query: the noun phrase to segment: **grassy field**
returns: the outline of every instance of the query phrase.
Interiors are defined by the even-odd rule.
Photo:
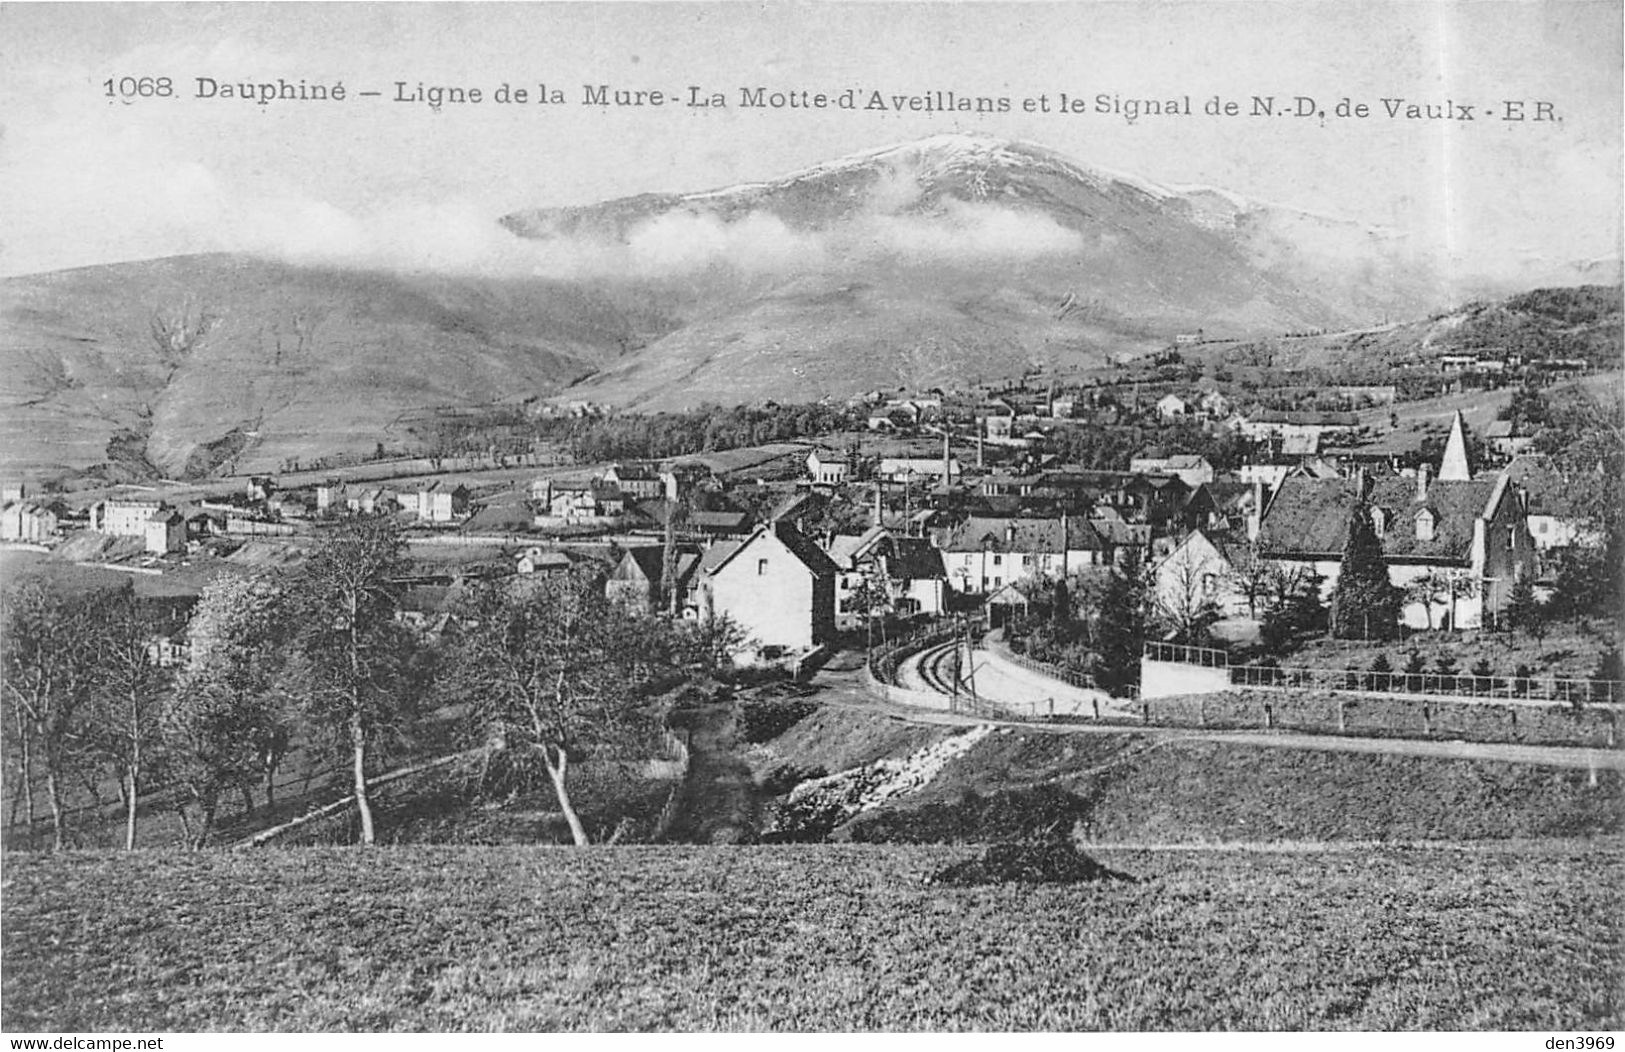
[[[1611,842],[1482,851],[1455,849],[1283,852],[1110,851],[1100,858],[1140,883],[952,888],[925,885],[924,876],[975,851],[944,847],[295,849],[245,854],[10,857],[3,913],[5,1030],[1040,1029],[1605,1029],[1622,1025],[1621,844]]]
[[[1450,841],[1609,836],[1625,832],[1625,782],[1616,771],[1599,770],[1594,785],[1588,770],[1486,761],[1267,747],[1224,742],[1181,739],[1181,732],[1061,735],[1037,729],[1010,729],[987,737],[949,764],[924,788],[858,817],[850,829],[836,833],[874,840],[983,840],[1009,836],[1009,813],[988,812],[977,803],[999,791],[1059,790],[1070,813],[1078,818],[1078,834],[1099,841],[1150,840],[1198,844],[1233,841]],[[831,709],[813,715],[751,755],[759,781],[781,766],[835,772],[912,754],[953,732],[951,728],[908,724],[877,714]],[[1055,803],[1052,797],[1033,800],[1039,808]]]

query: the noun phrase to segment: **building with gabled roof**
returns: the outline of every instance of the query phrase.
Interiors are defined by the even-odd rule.
[[[1116,548],[1089,519],[1065,515],[1055,518],[972,515],[959,525],[944,532],[939,543],[949,580],[963,593],[986,594],[1005,584],[1021,580],[1066,577],[1085,567],[1107,565],[1114,560]]]
[[[1357,511],[1368,516],[1381,543],[1391,582],[1404,589],[1431,574],[1469,582],[1462,590],[1473,593],[1434,603],[1408,602],[1403,613],[1407,624],[1417,629],[1448,622],[1459,628],[1481,627],[1485,615],[1504,611],[1517,576],[1536,573],[1534,546],[1527,525],[1523,494],[1504,473],[1489,478],[1430,481],[1426,467],[1413,479],[1391,475],[1374,481],[1365,477],[1322,479],[1287,477],[1266,510],[1258,531],[1261,555],[1286,567],[1312,566],[1324,577],[1327,597],[1335,585],[1351,519]]]
[[[699,565],[701,614],[729,617],[750,639],[757,653],[774,649],[791,652],[804,651],[832,642],[835,635],[835,590],[837,567],[814,542],[786,523],[763,524],[741,540],[717,542],[702,555]]]
[[[665,545],[641,545],[627,549],[606,580],[605,589],[607,597],[634,612],[644,614],[671,610],[673,597],[665,595]],[[698,612],[698,589],[695,574],[700,565],[701,554],[698,548],[690,545],[678,545],[673,550],[672,588],[675,593],[677,614],[694,618]]]

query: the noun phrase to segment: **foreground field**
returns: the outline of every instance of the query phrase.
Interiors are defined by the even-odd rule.
[[[1621,1027],[1623,845],[1615,842],[1283,852],[1110,850],[1100,857],[1141,883],[947,888],[924,884],[925,876],[976,851],[944,847],[294,849],[251,854],[10,856],[5,867],[3,1021],[5,1030],[1036,1029],[1596,1029]]]

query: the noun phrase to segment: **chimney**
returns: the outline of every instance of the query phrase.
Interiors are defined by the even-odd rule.
[[[1261,478],[1255,478],[1253,486],[1253,502],[1247,518],[1247,532],[1249,541],[1256,541],[1261,530],[1261,522],[1263,514],[1264,490],[1264,484]]]
[[[1417,482],[1416,489],[1416,501],[1420,503],[1426,501],[1428,493],[1430,469],[1428,464],[1422,463],[1418,468],[1416,478]]]
[[[948,432],[945,428],[943,436],[942,481],[945,486],[952,485],[950,443]]]

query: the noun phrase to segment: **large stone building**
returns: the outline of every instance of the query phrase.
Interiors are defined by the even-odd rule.
[[[1537,572],[1524,495],[1506,473],[1474,478],[1469,464],[1458,413],[1435,481],[1425,465],[1414,478],[1399,476],[1314,479],[1298,476],[1287,478],[1266,511],[1260,527],[1259,546],[1263,556],[1285,567],[1313,566],[1325,579],[1325,595],[1330,596],[1336,581],[1352,515],[1362,508],[1381,542],[1391,582],[1410,591],[1402,616],[1413,629],[1444,625],[1472,629],[1505,609],[1518,576]],[[1455,583],[1437,588],[1432,598],[1422,598],[1424,578]]]

